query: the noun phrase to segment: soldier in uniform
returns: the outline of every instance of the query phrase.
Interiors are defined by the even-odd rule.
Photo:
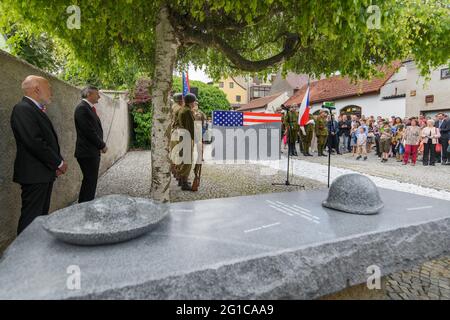
[[[327,124],[326,120],[327,116],[327,112],[323,111],[322,111],[316,121],[315,126],[315,131],[317,138],[318,155],[321,156],[326,156],[323,152],[326,146],[328,134]]]
[[[203,160],[203,137],[206,131],[206,125],[207,117],[199,108],[197,100],[194,104],[193,112],[195,124],[195,133],[196,133],[194,141],[196,152],[197,150],[197,156],[195,160],[194,173],[195,177],[198,181],[197,182],[197,186],[199,185],[201,173],[201,169]],[[194,185],[196,184],[194,179],[193,191],[196,191]]]
[[[315,127],[315,122],[312,116],[313,115],[309,115],[309,120],[306,124],[305,126],[300,127],[300,134],[302,145],[302,151],[304,156],[313,156],[309,152],[312,140]]]
[[[170,129],[171,137],[175,130],[179,128],[178,121],[178,113],[182,108],[184,105],[184,101],[183,96],[181,93],[177,93],[173,95],[174,103],[171,108],[171,120]],[[170,144],[171,166],[171,171],[175,178],[178,180],[178,173],[179,165],[176,164],[177,162],[175,158],[177,158],[176,155],[172,155],[172,151],[174,147],[178,144],[179,141],[175,140],[170,140]]]
[[[183,139],[188,138],[191,145],[190,150],[188,155],[184,154],[185,151],[183,147],[183,162],[181,163],[178,171],[180,184],[181,184],[181,189],[186,191],[187,190],[191,191],[192,187],[188,181],[189,176],[192,168],[193,158],[194,134],[194,130],[195,130],[193,109],[197,99],[194,94],[188,93],[184,98],[185,105],[178,113],[178,124],[180,129],[188,130],[190,137],[183,137]],[[183,140],[184,146],[186,146],[186,142]]]
[[[289,146],[289,155],[294,156],[298,156],[296,149],[296,145],[295,145],[297,140],[299,127],[298,122],[298,115],[296,111],[294,106],[291,106],[290,110],[287,112],[284,118],[284,125],[286,129],[287,138]]]

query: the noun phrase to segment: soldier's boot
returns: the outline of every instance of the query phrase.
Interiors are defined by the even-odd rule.
[[[188,182],[188,178],[182,178],[181,190],[186,191],[192,191],[192,187],[190,183]]]
[[[291,148],[292,156],[298,156],[295,143],[292,143]]]

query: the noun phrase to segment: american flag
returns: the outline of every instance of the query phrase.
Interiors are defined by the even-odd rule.
[[[182,76],[183,94],[183,96],[187,96],[185,95],[190,92],[190,90],[189,77],[187,71],[185,74],[183,71]]]
[[[281,114],[265,113],[248,112],[226,111],[213,111],[213,126],[235,126],[233,127],[241,126],[246,126],[259,124],[274,123],[281,123]]]

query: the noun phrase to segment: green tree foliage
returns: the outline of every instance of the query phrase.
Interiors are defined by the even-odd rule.
[[[215,1],[197,0],[141,0],[103,1],[97,0],[68,2],[64,0],[1,0],[1,12],[8,15],[10,19],[27,22],[32,30],[39,32],[46,31],[66,40],[78,58],[102,78],[118,63],[125,61],[151,75],[154,67],[155,26],[160,7],[166,5],[170,8],[171,21],[175,27],[181,45],[178,58],[179,66],[185,66],[188,60],[198,65],[206,64],[208,73],[217,78],[225,73],[236,74],[245,71],[255,72],[268,70],[278,63],[285,61],[285,70],[315,74],[329,74],[338,70],[344,75],[367,77],[375,72],[374,65],[408,57],[414,58],[424,72],[448,61],[450,49],[450,23],[448,1],[432,0],[387,0],[383,1],[351,0],[312,1],[308,0],[219,0]],[[67,20],[71,15],[65,11],[70,4],[77,4],[81,10],[81,29],[68,29]],[[380,12],[380,26],[370,24],[371,19]],[[367,12],[371,4],[377,4],[377,11]]]
[[[212,111],[217,110],[230,110],[230,104],[226,97],[225,93],[213,85],[209,85],[205,83],[200,81],[190,80],[190,87],[198,87],[198,96],[199,108],[210,118]],[[173,92],[182,92],[182,79],[179,77],[174,77],[173,84]]]
[[[27,29],[12,23],[0,28],[0,34],[3,34],[6,39],[6,43],[10,49],[10,53],[49,73],[55,74],[59,72],[63,64],[63,60],[58,53],[58,44],[45,33],[36,34],[28,31]]]

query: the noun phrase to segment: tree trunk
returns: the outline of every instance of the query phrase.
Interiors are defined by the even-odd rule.
[[[169,15],[166,7],[162,7],[159,13],[159,20],[156,27],[155,33],[156,37],[155,58],[155,71],[153,79],[153,90],[152,94],[153,112],[151,149],[152,172],[151,195],[153,199],[164,203],[170,201],[170,178],[169,140],[170,138],[169,132],[170,98],[170,94],[172,86],[172,77],[177,55],[177,51],[179,43],[176,37],[174,29],[169,20]]]

